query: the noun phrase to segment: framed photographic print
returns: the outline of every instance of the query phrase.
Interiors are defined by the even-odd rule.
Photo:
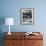
[[[34,20],[34,8],[21,8],[20,11],[20,23],[23,24],[33,24],[34,22],[33,18]]]

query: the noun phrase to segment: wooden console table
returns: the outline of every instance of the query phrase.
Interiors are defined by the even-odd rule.
[[[6,31],[4,34],[4,46],[43,46],[43,35],[39,32],[34,32],[32,33],[37,33],[39,35],[25,35],[26,32],[11,32],[11,35],[8,35]]]

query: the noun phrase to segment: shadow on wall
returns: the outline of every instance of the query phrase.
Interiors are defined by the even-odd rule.
[[[3,38],[4,40],[3,33],[0,33],[0,46],[4,46],[3,43]]]
[[[1,32],[2,25],[6,24],[5,23],[5,17],[4,16],[0,16],[0,34],[2,31]]]
[[[5,17],[4,16],[0,16],[0,46],[3,46],[3,35],[4,33],[2,31],[2,26],[5,22]]]

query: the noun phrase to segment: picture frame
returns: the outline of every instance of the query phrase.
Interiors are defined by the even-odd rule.
[[[23,24],[34,24],[34,8],[21,8],[20,11],[20,23]]]

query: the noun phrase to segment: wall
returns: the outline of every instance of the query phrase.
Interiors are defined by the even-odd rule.
[[[0,0],[0,5],[1,3],[0,7],[1,5],[0,10],[0,16],[1,20],[3,18],[9,17],[13,17],[15,19],[15,23],[14,26],[11,27],[11,32],[17,32],[15,31],[20,32],[28,32],[26,31],[32,32],[30,31],[34,32],[32,31],[36,32],[34,31],[39,31],[43,33],[43,35],[46,36],[46,0]],[[34,24],[32,25],[24,25],[20,24],[20,8],[34,8]],[[0,32],[6,32],[7,31],[8,33],[8,26],[7,26],[4,24],[1,25],[0,23],[1,27],[0,25]],[[44,41],[44,46],[46,43],[45,41]],[[43,38],[45,39],[43,40],[46,40],[45,38],[46,38],[46,37]]]
[[[45,8],[46,8],[45,5],[46,5],[46,1],[45,0],[19,0],[19,1],[18,0],[1,0],[1,14],[0,17],[4,18],[3,17],[13,17],[15,19],[15,23],[14,26],[13,25],[11,29],[12,31],[41,31],[42,32],[43,30],[46,31],[46,28],[45,28],[46,26],[45,25],[46,25],[46,21],[45,20],[46,19],[46,9]],[[20,24],[20,8],[34,8],[34,24],[33,25],[22,25]],[[2,30],[2,32],[4,32],[7,31],[7,28],[8,28],[6,25],[3,25],[1,30]],[[18,30],[18,29],[20,29]],[[7,28],[6,27],[7,27]],[[13,29],[14,28],[14,29]],[[45,30],[44,29],[45,29]]]

